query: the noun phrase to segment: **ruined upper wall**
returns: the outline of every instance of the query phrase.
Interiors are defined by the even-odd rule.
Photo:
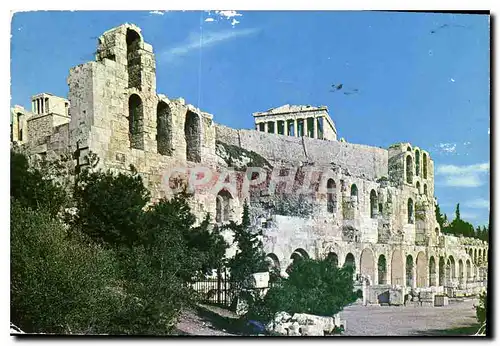
[[[216,137],[219,141],[241,147],[255,152],[274,162],[286,162],[290,163],[311,162],[320,165],[329,165],[333,163],[351,175],[371,180],[375,180],[388,174],[388,151],[384,149],[357,144],[328,141],[303,137],[292,137],[267,133],[251,130],[238,130],[216,124]]]

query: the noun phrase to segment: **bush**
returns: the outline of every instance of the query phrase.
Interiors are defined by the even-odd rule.
[[[116,265],[114,254],[95,245],[89,245],[68,237],[66,232],[60,223],[52,219],[49,213],[42,211],[35,211],[22,205],[18,202],[12,200],[11,214],[11,321],[27,332],[60,333],[103,333],[107,332],[111,317],[120,299],[111,289],[115,285]]]
[[[327,259],[323,260],[303,259],[293,263],[288,278],[280,280],[279,284],[271,288],[263,299],[251,302],[248,318],[269,321],[277,311],[285,311],[291,314],[298,313],[306,313],[325,316],[331,316],[339,312],[347,305],[356,301],[357,297],[353,289],[353,269],[348,266],[341,268],[337,268]]]

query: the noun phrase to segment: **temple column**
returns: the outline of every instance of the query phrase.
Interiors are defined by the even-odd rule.
[[[303,136],[307,137],[308,128],[307,125],[307,118],[303,118]]]
[[[319,138],[318,129],[318,118],[316,117],[312,118],[314,119],[314,138]]]
[[[298,121],[297,119],[293,119],[294,132],[294,136],[297,137],[298,137]]]
[[[266,122],[268,121],[264,122],[264,132],[266,132],[267,134],[268,130],[268,122]]]

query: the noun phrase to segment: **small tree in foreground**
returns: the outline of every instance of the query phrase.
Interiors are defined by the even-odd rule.
[[[353,268],[349,266],[338,268],[332,265],[331,261],[327,259],[319,260],[303,259],[295,262],[292,266],[287,279],[282,279],[279,284],[271,288],[263,299],[252,302],[247,318],[269,321],[276,312],[285,311],[291,314],[298,313],[306,313],[325,316],[331,316],[339,312],[346,306],[356,301],[357,297],[353,285]]]

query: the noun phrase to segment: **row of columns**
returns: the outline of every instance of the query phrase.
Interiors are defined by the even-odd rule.
[[[303,127],[302,128],[302,136],[308,136],[308,120],[313,118],[313,135],[311,138],[323,138],[323,135],[319,137],[318,124],[318,120],[325,118],[322,116],[317,117],[313,117],[298,119],[294,119],[278,120],[262,122],[256,123],[256,130],[260,130],[260,125],[264,124],[263,132],[269,133],[273,133],[278,134],[278,123],[283,121],[284,125],[284,129],[283,134],[285,135],[292,136],[289,130],[289,122],[293,122],[293,136],[298,137],[298,127],[299,120],[302,120]],[[273,124],[273,132],[270,132],[270,124]]]
[[[39,99],[32,100],[32,112],[36,114],[41,114],[48,113],[49,111],[49,99],[47,98],[37,98]]]

